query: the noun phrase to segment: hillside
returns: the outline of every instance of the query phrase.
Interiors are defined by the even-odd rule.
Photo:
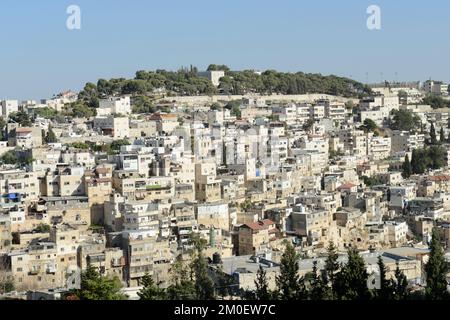
[[[351,97],[359,97],[370,93],[370,89],[362,83],[346,78],[332,75],[326,76],[319,74],[306,74],[301,72],[293,73],[284,73],[271,70],[259,73],[250,70],[242,71],[229,71],[226,66],[220,66],[227,74],[220,80],[220,84],[217,89],[208,79],[199,77],[197,68],[183,69],[175,72],[163,70],[149,71],[137,71],[134,79],[126,79],[122,78],[109,80],[101,79],[96,84],[88,82],[80,93],[80,100],[89,106],[94,108],[98,106],[98,99],[104,97],[115,95],[129,94],[135,96],[152,97],[162,93],[166,96],[191,96],[224,94],[225,95],[242,95],[250,93],[255,93],[268,95],[273,94],[283,94],[292,95],[296,94],[319,93]],[[217,65],[211,65],[209,70],[217,69]]]

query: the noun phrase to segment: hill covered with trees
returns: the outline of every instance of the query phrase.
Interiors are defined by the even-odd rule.
[[[135,96],[153,96],[163,92],[165,96],[187,96],[224,94],[241,95],[250,93],[265,94],[296,94],[319,93],[344,96],[345,97],[359,97],[370,93],[370,88],[359,82],[346,78],[332,75],[326,76],[319,74],[307,74],[302,72],[292,73],[286,73],[270,70],[260,73],[252,70],[238,71],[231,71],[226,65],[209,65],[208,71],[221,70],[225,71],[225,77],[221,78],[219,88],[215,87],[209,80],[198,75],[198,69],[193,66],[175,71],[158,70],[154,71],[138,71],[133,79],[120,78],[107,80],[101,78],[96,84],[88,82],[80,93],[80,100],[93,108],[98,107],[98,99],[113,95],[129,94]]]

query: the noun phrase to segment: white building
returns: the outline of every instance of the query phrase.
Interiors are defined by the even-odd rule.
[[[130,97],[126,96],[127,97],[111,97],[107,99],[103,99],[99,100],[99,107],[97,110],[97,116],[108,116],[112,114],[118,114],[127,115],[132,113]]]
[[[2,101],[1,102],[1,116],[5,117],[9,117],[10,114],[18,111],[19,104],[17,100],[4,100]]]

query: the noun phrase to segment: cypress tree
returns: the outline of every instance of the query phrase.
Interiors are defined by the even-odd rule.
[[[447,263],[444,256],[444,252],[440,242],[440,237],[437,229],[434,227],[430,247],[430,254],[429,259],[425,267],[427,287],[426,288],[426,295],[428,299],[435,300],[443,300],[449,298],[447,287],[447,281],[446,277],[447,269]]]
[[[412,152],[411,163],[411,169],[413,174],[417,174],[418,171],[417,152],[415,148]]]
[[[403,178],[408,179],[412,174],[412,169],[411,162],[410,162],[408,154],[407,154],[405,158],[405,160],[402,167],[403,171],[402,174]]]
[[[350,248],[348,251],[348,262],[337,275],[336,278],[335,290],[338,298],[344,300],[364,300],[370,298],[370,293],[367,285],[368,275],[364,260],[359,254],[356,248]]]
[[[58,142],[56,135],[53,130],[52,127],[49,127],[47,134],[46,134],[44,139],[46,143],[54,143]]]
[[[311,287],[310,292],[310,296],[311,300],[316,300],[320,301],[325,299],[327,295],[327,289],[323,280],[322,276],[319,271],[317,265],[317,261],[313,261],[313,268],[310,283]]]
[[[333,242],[331,240],[327,249],[327,258],[325,262],[325,270],[327,278],[327,280],[331,282],[332,293],[332,297],[334,297],[335,276],[340,267],[339,263],[338,262],[338,256],[337,249]]]
[[[295,250],[292,244],[288,243],[284,252],[281,259],[280,274],[276,278],[276,282],[279,295],[281,300],[301,300],[306,298],[307,294],[303,278],[300,278],[299,273],[298,255]]]
[[[396,265],[397,265],[395,273],[395,281],[393,278],[391,281],[391,285],[393,292],[393,296],[395,300],[405,300],[407,299],[409,295],[408,286],[408,282],[407,278],[404,273],[400,269],[398,261]]]
[[[381,255],[378,257],[378,261],[377,264],[379,268],[380,276],[380,288],[377,293],[379,299],[383,300],[387,300],[391,299],[393,295],[392,290],[391,282],[387,279],[387,270]]]
[[[437,143],[437,139],[434,123],[431,123],[430,132],[430,144],[432,145],[436,145]]]
[[[440,134],[440,144],[444,144],[446,140],[444,131],[443,127],[441,127]]]
[[[265,301],[270,300],[271,296],[270,295],[268,281],[266,272],[262,266],[260,266],[258,271],[257,273],[257,277],[255,281],[256,291],[256,299],[261,300]]]
[[[208,273],[208,264],[204,255],[203,252],[205,244],[202,238],[194,240],[195,251],[195,256],[192,262],[192,268],[194,276],[195,287],[198,300],[215,300],[215,292],[214,283]]]
[[[154,282],[153,278],[148,274],[147,275],[146,273],[142,279],[143,288],[136,294],[140,297],[140,300],[164,300],[167,298],[164,290],[159,288]]]

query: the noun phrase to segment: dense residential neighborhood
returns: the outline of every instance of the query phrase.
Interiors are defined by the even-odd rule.
[[[0,297],[5,298],[36,300],[205,299],[391,299],[447,299],[450,256],[450,109],[449,85],[439,81],[364,85],[350,79],[301,73],[291,74],[272,71],[232,71],[224,65],[212,65],[203,73],[192,67],[177,71],[138,71],[134,79],[112,79],[89,83],[78,93],[67,91],[40,101],[1,100],[0,105]]]

